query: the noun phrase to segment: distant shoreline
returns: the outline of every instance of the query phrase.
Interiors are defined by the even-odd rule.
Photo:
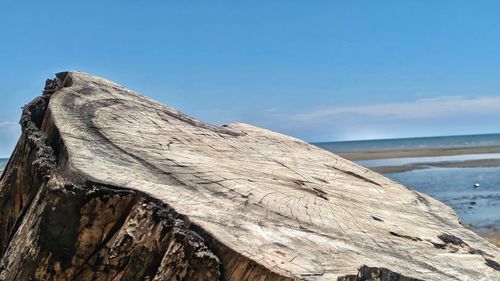
[[[500,159],[482,159],[478,160],[451,161],[424,163],[426,162],[420,163],[392,166],[383,166],[367,167],[375,172],[382,173],[396,173],[409,171],[413,170],[424,169],[431,167],[454,168],[479,168],[496,167],[500,167]]]
[[[403,150],[385,150],[360,152],[338,153],[338,155],[352,161],[386,159],[412,157],[432,157],[473,154],[477,154],[500,153],[500,146],[485,146],[483,147],[470,147],[448,148],[421,149]],[[409,171],[413,170],[424,169],[431,167],[454,168],[471,168],[500,167],[500,159],[479,159],[477,160],[443,161],[441,162],[425,162],[400,165],[386,166],[379,166],[369,167],[369,169],[379,173],[396,173]]]
[[[352,161],[357,160],[365,160],[384,159],[393,158],[416,157],[450,156],[451,155],[477,154],[494,153],[500,153],[500,146],[484,146],[480,147],[468,147],[446,148],[421,149],[401,150],[389,150],[350,152],[340,152],[335,154]]]

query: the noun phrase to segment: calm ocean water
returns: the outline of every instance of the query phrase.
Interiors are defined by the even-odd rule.
[[[373,140],[353,141],[331,142],[314,143],[320,147],[337,153],[346,152],[361,152],[370,151],[391,150],[414,149],[442,148],[465,147],[493,146],[500,145],[500,134],[484,134],[482,135],[447,136],[433,137],[411,138],[391,139]]]
[[[439,200],[453,208],[464,223],[472,225],[481,231],[487,231],[493,229],[500,231],[500,167],[476,168],[441,168],[428,166],[429,168],[395,173],[389,173],[383,174],[392,179],[416,190],[427,194]],[[435,137],[358,141],[316,143],[320,147],[335,152],[352,152],[407,149],[421,149],[488,146],[500,145],[500,134]],[[365,160],[355,161],[359,164],[367,167],[386,166],[395,166],[419,163],[429,163],[447,161],[460,161],[486,159],[500,159],[500,154],[496,153],[478,154],[428,157],[415,157],[384,159]],[[480,188],[474,188],[474,183],[480,183]]]
[[[433,197],[453,208],[462,221],[467,224],[471,224],[477,229],[484,231],[491,229],[500,230],[500,167],[492,168],[433,168],[397,173],[391,173],[385,174],[385,176]],[[480,183],[480,188],[474,188],[474,183]]]

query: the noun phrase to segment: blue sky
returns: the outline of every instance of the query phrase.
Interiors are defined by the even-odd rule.
[[[224,124],[236,121],[250,123],[312,141],[384,138],[500,132],[500,2],[496,1],[187,1],[19,1],[0,1],[0,157],[9,155],[19,134],[18,123],[20,107],[39,94],[46,78],[62,70],[78,70],[105,77],[210,123]]]

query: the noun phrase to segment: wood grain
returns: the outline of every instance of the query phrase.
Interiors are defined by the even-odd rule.
[[[222,127],[209,125],[109,81],[83,73],[62,73],[56,81],[61,85],[46,93],[50,98],[40,129],[47,137],[46,144],[53,149],[57,160],[45,183],[34,184],[33,191],[37,205],[26,206],[36,222],[36,209],[51,200],[61,201],[60,195],[52,195],[44,185],[68,189],[63,182],[69,182],[79,190],[72,193],[76,202],[91,189],[109,191],[117,201],[110,206],[103,202],[94,208],[106,212],[124,204],[108,224],[122,220],[120,226],[108,230],[115,235],[103,244],[108,244],[122,236],[118,233],[142,228],[140,219],[136,219],[134,226],[126,225],[138,213],[151,217],[152,209],[173,214],[162,219],[145,218],[146,225],[153,229],[166,222],[182,224],[156,247],[148,246],[149,252],[168,256],[167,245],[182,233],[187,237],[198,237],[196,251],[205,253],[213,261],[200,266],[183,263],[185,268],[197,268],[196,272],[215,272],[210,277],[231,280],[500,280],[499,249],[462,226],[452,209],[427,195],[416,192],[338,156],[297,139],[246,124],[237,123]],[[20,222],[12,228],[9,242],[0,241],[3,246],[3,280],[12,280],[12,274],[7,274],[5,266],[16,267],[14,260],[20,258],[13,245],[29,236],[34,246],[40,244],[40,238],[21,228],[29,219],[15,214],[11,220]],[[85,241],[92,250],[99,246],[101,259],[109,259],[109,253],[91,237],[96,230],[87,230],[91,238],[82,238],[82,225],[74,225],[77,245],[70,245],[77,253]],[[73,278],[84,275],[69,274],[67,270],[86,271],[73,255],[68,255],[69,265],[59,266],[61,274]],[[170,280],[162,272],[174,271],[177,263],[164,261],[153,265],[163,268],[148,276],[157,280]],[[17,168],[9,164],[2,179],[2,191],[13,190],[15,183],[6,183],[7,175]],[[134,242],[141,245],[157,244],[161,235],[145,234],[144,240]],[[80,220],[95,220],[96,215],[83,214],[82,203],[74,203],[79,207],[74,216]],[[55,262],[52,257],[46,259],[45,266],[34,266],[41,275]],[[116,195],[118,191],[128,191],[133,195]],[[6,216],[7,205],[2,205],[2,216]],[[121,257],[133,255],[122,250]],[[130,280],[116,275],[114,280]],[[47,221],[58,216],[47,214]],[[146,280],[143,274],[135,280]]]

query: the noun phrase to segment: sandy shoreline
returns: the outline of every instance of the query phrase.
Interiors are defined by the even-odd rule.
[[[470,147],[448,148],[426,149],[402,150],[378,151],[353,152],[351,153],[335,153],[340,156],[350,160],[366,160],[381,159],[392,158],[415,157],[449,156],[450,155],[478,154],[493,153],[500,153],[500,146],[485,146],[483,147]]]
[[[450,161],[436,162],[426,162],[410,164],[393,166],[383,166],[369,167],[370,169],[379,173],[395,173],[408,171],[420,169],[425,169],[431,167],[454,168],[471,168],[500,167],[500,159],[480,159],[478,160]]]

